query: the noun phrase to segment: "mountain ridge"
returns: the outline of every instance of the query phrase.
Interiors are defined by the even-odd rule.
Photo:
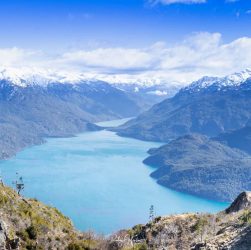
[[[45,137],[68,137],[88,130],[99,129],[94,123],[101,121],[108,120],[117,119],[134,116],[151,105],[152,100],[143,99],[143,97],[133,95],[120,90],[104,82],[93,82],[92,84],[80,83],[76,85],[72,84],[49,83],[46,86],[36,85],[19,86],[8,80],[0,80],[0,138],[1,142],[0,149],[0,159],[11,157],[17,152],[25,147],[43,143]]]
[[[251,78],[244,81],[245,77],[240,85],[239,79],[237,85],[232,84],[219,88],[211,82],[201,91],[201,82],[194,83],[188,87],[182,89],[173,97],[167,99],[155,105],[150,109],[132,120],[121,126],[116,130],[120,136],[133,137],[144,140],[168,142],[170,140],[189,133],[201,133],[210,136],[216,136],[221,133],[242,128],[251,120],[251,112],[250,108],[251,102],[249,97],[251,90]],[[196,91],[190,91],[191,86]]]
[[[250,155],[236,148],[231,148],[220,142],[198,134],[192,134],[183,136],[171,141],[167,144],[155,149],[150,149],[148,153],[151,155],[144,160],[145,164],[155,168],[150,176],[155,178],[160,185],[183,192],[214,200],[231,202],[238,194],[244,190],[251,190],[250,167],[251,163],[251,159]]]
[[[247,80],[251,77],[251,69],[246,69],[242,71],[234,73],[224,77],[211,77],[205,76],[198,80],[193,82],[187,86],[181,89],[181,92],[187,92],[187,91],[191,93],[196,92],[203,91],[203,89],[208,89],[213,88],[218,90],[219,91],[225,88],[232,87],[237,87],[241,85]]]

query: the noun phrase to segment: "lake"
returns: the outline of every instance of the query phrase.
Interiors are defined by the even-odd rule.
[[[24,195],[28,197],[37,198],[45,203],[56,207],[71,219],[76,227],[81,230],[94,230],[100,233],[108,234],[120,229],[127,228],[139,223],[144,223],[148,221],[150,205],[154,205],[155,215],[164,215],[188,212],[215,212],[224,209],[228,204],[203,199],[171,190],[159,185],[148,175],[154,170],[142,163],[147,154],[149,148],[161,146],[160,143],[142,141],[118,136],[113,132],[104,130],[96,132],[87,132],[71,138],[49,138],[46,144],[31,147],[24,150],[11,159],[1,162],[0,167],[4,181],[10,186],[15,179],[16,171],[23,177],[25,185]],[[121,124],[124,120],[99,123],[103,126],[113,126]]]

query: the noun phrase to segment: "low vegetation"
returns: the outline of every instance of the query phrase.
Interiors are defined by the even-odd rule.
[[[242,249],[250,249],[251,235],[251,193],[246,192],[242,193],[228,209],[217,214],[186,214],[152,218],[146,225],[137,225],[130,229],[126,230],[122,230],[108,237],[99,236],[92,232],[81,233],[74,228],[70,220],[55,208],[47,206],[43,204],[35,199],[26,199],[10,188],[0,184],[0,249],[42,250],[46,249],[51,250],[57,249],[68,250],[152,250],[175,249],[179,250],[220,249],[229,249],[233,250]]]
[[[99,247],[103,244],[102,237],[97,237],[91,233],[80,233],[74,228],[70,219],[63,215],[60,211],[55,208],[47,206],[43,204],[35,199],[26,199],[19,195],[12,189],[1,184],[0,189],[0,211],[1,215],[0,222],[2,230],[0,230],[0,234],[2,233],[5,238],[5,247],[8,249],[16,249],[18,245],[22,249],[66,249],[70,250],[87,249],[103,249]]]

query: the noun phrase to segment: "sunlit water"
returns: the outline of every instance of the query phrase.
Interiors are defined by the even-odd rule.
[[[150,206],[154,205],[156,215],[164,215],[194,211],[201,211],[214,212],[224,209],[228,204],[202,199],[182,193],[176,192],[159,185],[148,175],[154,170],[144,165],[142,161],[147,155],[147,149],[161,145],[159,143],[149,142],[120,137],[111,131],[87,132],[72,138],[58,138],[48,139],[46,144],[29,148],[19,153],[16,157],[0,163],[2,175],[6,183],[10,185],[15,179],[16,171],[23,177],[25,184],[24,195],[38,199],[61,210],[66,215],[71,218],[77,228],[83,230],[91,229],[101,233],[107,234],[123,228],[127,228],[136,224],[147,222]],[[104,126],[118,125],[122,121],[113,121],[100,124]]]

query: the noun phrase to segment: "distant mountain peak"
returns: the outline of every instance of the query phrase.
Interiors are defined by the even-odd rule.
[[[0,87],[9,86],[13,89],[39,86],[45,88],[54,84],[58,85],[61,84],[71,85],[75,90],[79,90],[79,86],[86,86],[88,90],[91,85],[92,91],[109,91],[109,88],[113,88],[118,90],[124,92],[131,94],[144,95],[152,96],[150,101],[155,103],[162,100],[166,97],[174,96],[177,93],[181,86],[176,83],[168,84],[166,82],[154,81],[150,78],[148,82],[140,79],[134,82],[124,82],[116,83],[112,80],[111,82],[109,74],[106,78],[99,78],[99,76],[92,76],[86,72],[75,72],[71,71],[67,72],[41,69],[28,67],[14,68],[9,67],[5,68],[0,68]]]
[[[240,72],[237,72],[233,74],[223,77],[210,77],[206,76],[196,81],[191,83],[190,85],[186,87],[181,90],[183,92],[187,92],[193,93],[200,92],[204,90],[214,89],[215,90],[221,90],[230,87],[237,87],[243,84],[247,79],[251,78],[251,69],[247,69]]]
[[[92,78],[88,77],[88,75],[75,72],[66,72],[49,70],[33,68],[24,67],[20,68],[13,68],[7,67],[9,68],[0,68],[0,81],[3,80],[7,81],[14,85],[21,87],[25,87],[29,86],[36,85],[46,86],[51,83],[63,83],[74,84],[84,82],[87,84],[99,81],[99,80]]]
[[[227,81],[231,82],[240,83],[244,82],[245,81],[249,78],[251,77],[251,69],[245,69],[247,70],[243,70],[243,71],[232,74],[226,77],[225,77]]]
[[[58,81],[58,78],[55,73],[53,73],[49,71],[33,69],[34,68],[22,68],[18,69],[14,68],[4,68],[0,69],[0,80],[4,80],[9,82],[14,85],[16,85],[20,87],[26,87],[32,85],[46,85],[54,81]]]

